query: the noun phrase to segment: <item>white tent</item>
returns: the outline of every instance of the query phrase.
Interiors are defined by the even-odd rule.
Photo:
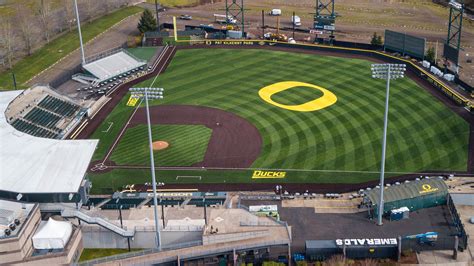
[[[42,222],[39,227],[32,239],[33,241],[33,245],[35,249],[63,249],[67,244],[71,236],[72,232],[72,227],[71,223],[63,221],[57,221],[50,218],[47,222]]]

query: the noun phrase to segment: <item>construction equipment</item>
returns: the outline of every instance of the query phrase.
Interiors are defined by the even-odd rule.
[[[434,246],[438,238],[438,233],[434,232],[427,232],[425,233],[413,235],[405,236],[404,239],[417,239],[420,245],[425,244],[432,246]]]
[[[271,32],[264,34],[264,38],[267,40],[278,41],[282,42],[286,42],[288,41],[288,37],[286,35],[278,33],[269,33]]]
[[[214,14],[214,18],[215,22],[222,24],[236,24],[237,22],[237,20],[231,16],[229,16],[218,14]]]

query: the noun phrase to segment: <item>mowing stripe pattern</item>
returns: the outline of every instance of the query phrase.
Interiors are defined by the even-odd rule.
[[[264,141],[262,154],[254,163],[252,167],[331,170],[375,171],[379,169],[385,93],[384,81],[371,79],[370,62],[364,60],[260,50],[197,49],[179,51],[164,74],[158,77],[157,84],[166,89],[166,99],[152,104],[185,104],[209,106],[233,112],[249,120],[259,129]],[[427,170],[454,170],[465,171],[467,162],[467,150],[469,129],[467,124],[411,80],[407,78],[391,82],[390,116],[387,157],[387,171],[413,172]],[[338,98],[337,103],[325,109],[308,113],[289,111],[266,103],[258,97],[258,89],[280,81],[298,81],[318,85],[335,93]],[[273,98],[287,104],[299,104],[319,97],[321,93],[317,91],[293,89]],[[147,86],[152,81],[146,81],[138,86]]]
[[[163,150],[154,151],[155,166],[189,166],[202,161],[213,130],[201,125],[153,125],[152,132],[153,141],[161,140],[168,142],[169,147]],[[150,165],[150,161],[147,125],[139,125],[127,129],[124,135],[113,152],[110,159],[120,165]]]

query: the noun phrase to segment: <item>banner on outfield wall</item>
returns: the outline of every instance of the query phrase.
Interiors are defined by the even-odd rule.
[[[257,170],[253,171],[252,179],[264,179],[269,178],[267,179],[278,178],[285,178],[286,176],[286,172],[282,171],[270,171]]]
[[[193,42],[193,44],[197,44],[216,45],[224,45],[237,46],[254,45],[258,45],[258,44],[262,45],[266,45],[266,42],[262,41],[241,40],[240,40],[204,40],[206,41],[198,42]]]

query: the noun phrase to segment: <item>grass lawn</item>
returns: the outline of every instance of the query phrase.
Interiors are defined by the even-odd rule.
[[[22,59],[14,65],[12,70],[0,74],[0,90],[9,90],[13,89],[13,85],[11,71],[15,73],[19,88],[26,88],[25,82],[43,70],[52,65],[60,59],[79,47],[79,39],[76,31],[72,31],[52,41],[48,44],[36,51],[32,55]],[[88,23],[81,26],[82,31],[83,41],[86,42],[96,36],[124,18],[142,11],[143,9],[139,7],[126,7]]]
[[[385,93],[385,81],[371,78],[370,63],[366,60],[249,49],[238,50],[214,49],[179,50],[167,70],[155,82],[166,89],[166,98],[151,104],[182,104],[208,106],[232,112],[247,119],[259,129],[263,142],[261,154],[251,168],[294,169],[283,182],[333,182],[350,183],[376,179],[379,170]],[[432,170],[465,171],[467,166],[467,154],[469,130],[469,125],[409,78],[392,81],[390,100],[390,115],[386,169],[389,176]],[[258,93],[261,88],[282,81],[300,81],[323,87],[337,95],[337,103],[319,111],[301,112],[286,110],[263,101]],[[272,95],[272,100],[285,104],[297,105],[321,97],[320,91],[303,87],[298,87]],[[148,176],[147,171],[131,173],[126,170],[116,170],[103,175],[90,175],[94,185],[107,184],[107,180],[114,180],[115,184],[137,182]],[[252,180],[247,172],[227,173],[206,171],[202,182],[274,182],[274,180]],[[167,183],[196,182],[176,179],[176,173],[161,172]],[[118,106],[110,116],[122,112],[123,107]],[[151,79],[136,86],[149,86]],[[108,135],[102,142],[111,142]],[[297,169],[311,170],[301,172]]]
[[[98,258],[110,256],[129,252],[128,249],[84,249],[80,257],[79,262],[81,262]],[[137,251],[142,249],[131,249],[131,251]]]
[[[190,166],[203,160],[206,149],[211,136],[212,130],[202,125],[156,125],[152,127],[153,141],[168,141],[169,147],[163,150],[154,151],[155,166]],[[110,159],[120,165],[150,165],[150,161],[148,138],[148,130],[146,125],[139,125],[134,127],[127,129],[119,143],[112,153]]]
[[[160,5],[167,7],[185,7],[198,5],[200,1],[198,0],[161,0],[159,1]],[[147,0],[148,3],[155,3],[155,0]]]
[[[157,47],[137,47],[135,48],[128,48],[127,51],[134,55],[136,57],[143,60],[149,61],[157,51]]]

